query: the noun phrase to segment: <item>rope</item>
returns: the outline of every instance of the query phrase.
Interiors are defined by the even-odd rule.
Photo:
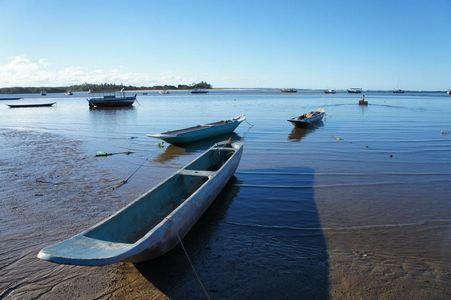
[[[254,125],[255,124],[251,124],[251,123],[246,120],[248,119],[245,119],[244,122],[245,122],[249,125],[251,126],[249,127],[253,127]]]
[[[192,262],[184,245],[178,233],[178,231],[175,231],[179,242],[180,243],[184,253],[193,271],[193,272],[207,299],[211,300],[211,298],[206,289],[201,279]],[[172,220],[167,217],[164,218],[169,221],[173,224],[174,224]]]
[[[131,177],[135,175],[138,171],[148,160],[148,158],[146,158],[143,163],[138,166],[126,179],[120,182],[117,186],[113,187],[113,190],[118,188],[122,186],[127,183],[131,178]]]

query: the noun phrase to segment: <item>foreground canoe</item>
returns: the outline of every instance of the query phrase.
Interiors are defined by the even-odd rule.
[[[325,113],[324,109],[320,108],[316,110],[300,116],[289,119],[288,121],[297,127],[308,127],[306,126],[314,125],[322,120],[325,114]]]
[[[56,102],[51,102],[53,103],[44,103],[26,104],[17,104],[11,105],[13,104],[9,104],[7,105],[11,108],[21,108],[38,107],[49,107],[53,106]]]
[[[177,130],[164,132],[159,134],[150,134],[146,136],[161,139],[169,143],[174,144],[178,144],[182,145],[217,136],[225,135],[231,133],[247,118],[243,114],[228,120],[215,122],[188,128]]]
[[[73,237],[49,247],[45,248],[39,252],[38,258],[60,264],[65,264],[91,266],[98,266],[116,263],[121,261],[136,262],[146,261],[160,256],[175,247],[197,221],[217,196],[234,174],[240,161],[243,149],[242,143],[217,143],[198,158],[180,170],[156,187],[147,192],[112,216],[83,232]]]

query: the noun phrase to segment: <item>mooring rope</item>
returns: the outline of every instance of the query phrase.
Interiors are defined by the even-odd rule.
[[[207,291],[207,290],[194,266],[182,241],[182,240],[179,235],[177,230],[175,230],[178,240],[189,263],[197,280],[203,291],[207,299],[211,300],[211,298]],[[170,219],[171,218],[166,217],[164,218],[169,221],[173,224],[175,223]]]

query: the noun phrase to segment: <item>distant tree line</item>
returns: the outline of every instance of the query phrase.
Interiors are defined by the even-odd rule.
[[[118,84],[113,84],[107,83],[97,84],[83,83],[85,84],[67,86],[57,87],[8,87],[0,88],[0,94],[16,94],[39,93],[42,91],[46,91],[48,93],[63,93],[68,91],[75,92],[89,91],[90,90],[93,92],[107,92],[118,91],[122,89],[127,90],[179,90],[202,89],[211,89],[212,87],[209,83],[203,81],[189,85],[180,84],[176,86],[172,85],[142,86],[138,86]]]

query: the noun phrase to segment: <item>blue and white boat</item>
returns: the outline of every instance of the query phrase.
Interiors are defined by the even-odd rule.
[[[244,146],[240,143],[223,142],[213,146],[198,158],[177,172],[159,185],[150,190],[110,217],[87,230],[68,239],[51,246],[42,249],[37,256],[41,259],[60,264],[91,266],[98,266],[112,264],[123,261],[138,262],[149,260],[162,255],[177,245],[189,231],[215,199],[234,174],[239,164]]]
[[[218,136],[229,134],[233,132],[246,118],[244,114],[242,114],[229,120],[220,121],[177,130],[169,131],[157,134],[150,134],[146,136],[161,139],[172,144],[178,144],[180,145],[187,144],[206,139]]]

